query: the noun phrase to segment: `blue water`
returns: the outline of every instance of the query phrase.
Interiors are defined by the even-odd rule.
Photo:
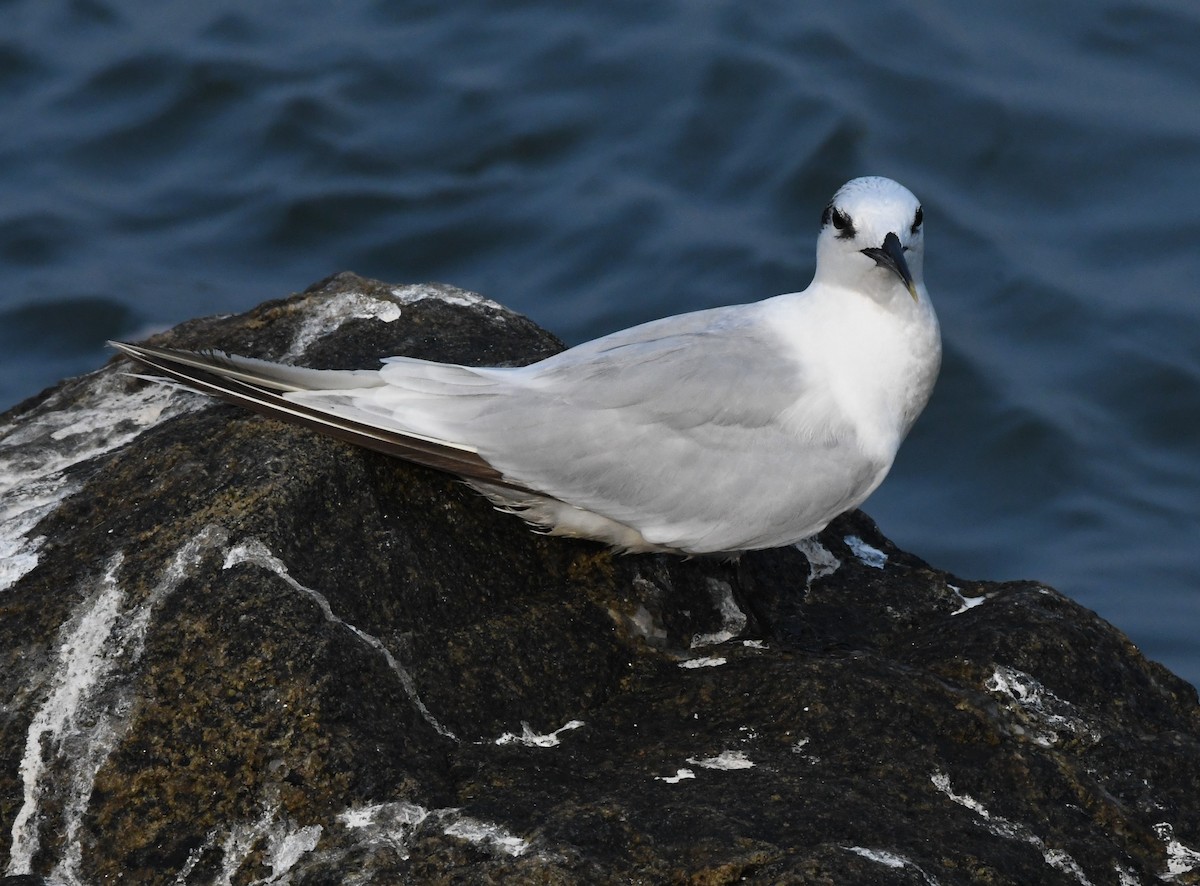
[[[837,184],[859,173],[884,173],[909,185],[925,202],[928,283],[943,323],[947,355],[940,385],[887,483],[866,508],[899,544],[965,577],[1043,579],[1120,626],[1152,657],[1200,684],[1200,50],[1200,7],[1191,1],[965,4],[944,0],[810,4],[705,0],[672,3],[290,2],[167,4],[145,0],[0,0],[0,408],[103,362],[105,337],[134,336],[199,315],[243,310],[345,268],[395,282],[445,280],[512,305],[573,342],[662,315],[793,291],[808,284],[819,211]]]

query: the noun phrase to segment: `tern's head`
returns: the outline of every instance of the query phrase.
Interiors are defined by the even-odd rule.
[[[818,240],[816,282],[853,288],[885,303],[900,294],[918,301],[923,290],[923,218],[919,201],[908,189],[888,178],[873,176],[853,179],[839,189],[823,212],[822,227]]]

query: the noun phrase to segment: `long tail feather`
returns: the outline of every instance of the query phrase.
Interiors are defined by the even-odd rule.
[[[308,370],[244,358],[235,358],[215,352],[193,352],[110,341],[109,345],[127,356],[195,389],[271,417],[306,426],[348,442],[436,469],[492,485],[538,494],[508,480],[470,447],[428,437],[381,428],[329,413],[309,405],[288,401],[279,392],[335,388],[336,376],[352,377],[350,372],[336,372],[326,377],[324,371]],[[360,376],[353,376],[354,387],[370,386]]]
[[[109,345],[134,358],[149,363],[151,358],[215,374],[223,378],[245,382],[256,387],[286,392],[374,387],[385,385],[378,372],[358,370],[354,371],[320,370],[291,366],[259,359],[232,355],[221,351],[209,350],[196,352],[110,341]]]

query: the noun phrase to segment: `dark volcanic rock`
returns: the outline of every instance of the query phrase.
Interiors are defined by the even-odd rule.
[[[1200,721],[1194,689],[1142,656],[1117,630],[1054,591],[1032,583],[989,584],[955,579],[894,548],[862,513],[846,514],[808,545],[745,556],[740,563],[612,554],[595,544],[539,537],[455,480],[200,397],[126,376],[132,364],[116,360],[92,376],[70,380],[0,419],[0,823],[0,865],[19,882],[138,883],[819,883],[1006,884],[1200,882]],[[556,351],[559,342],[508,310],[447,287],[392,287],[342,274],[296,296],[236,317],[193,321],[156,338],[161,344],[218,348],[323,367],[373,366],[377,355],[400,353],[473,363],[522,362]]]

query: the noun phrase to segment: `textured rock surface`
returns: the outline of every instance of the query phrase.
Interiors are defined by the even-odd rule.
[[[1200,722],[1194,689],[1139,654],[1117,630],[1052,590],[1032,583],[992,584],[957,580],[894,548],[862,513],[847,514],[806,546],[745,556],[740,564],[612,554],[593,544],[537,536],[454,480],[199,397],[126,377],[130,364],[116,361],[94,375],[69,381],[0,418],[0,869],[19,882],[109,883],[678,882],[991,884],[1200,882]],[[447,287],[396,287],[342,275],[238,317],[192,321],[156,339],[162,344],[219,348],[317,366],[369,366],[391,352],[473,363],[524,362],[558,349],[555,339],[501,307]]]

